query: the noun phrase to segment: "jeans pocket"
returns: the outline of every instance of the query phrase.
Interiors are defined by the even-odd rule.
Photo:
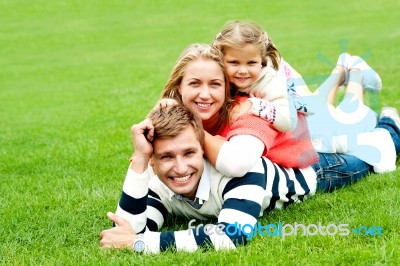
[[[320,159],[319,166],[314,168],[316,170],[317,176],[318,188],[327,191],[332,191],[337,188],[350,184],[357,181],[361,178],[365,176],[370,170],[371,166],[354,156],[345,154],[336,154],[320,153]]]
[[[323,153],[319,154],[322,155],[324,159],[325,164],[321,167],[324,168],[325,170],[329,170],[335,168],[336,168],[344,164],[345,162],[344,158],[335,153]]]
[[[341,176],[343,177],[348,176],[344,173],[346,172],[341,172],[341,170],[346,170],[341,168],[342,165],[346,165],[346,160],[337,154],[333,153],[319,153],[319,162],[315,164],[312,166],[315,171],[317,175],[318,179],[323,179],[328,178],[334,176],[337,178]]]

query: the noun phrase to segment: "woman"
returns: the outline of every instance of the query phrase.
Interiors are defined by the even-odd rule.
[[[318,188],[327,191],[331,191],[338,187],[354,182],[372,171],[372,166],[351,155],[319,153],[315,162],[315,151],[309,143],[309,146],[303,144],[309,142],[310,138],[293,138],[293,135],[282,135],[268,127],[266,122],[259,118],[246,115],[240,115],[241,109],[248,110],[248,101],[241,102],[230,100],[230,89],[224,72],[222,56],[220,52],[209,45],[201,44],[196,44],[188,47],[179,58],[162,93],[162,97],[171,98],[185,105],[202,119],[204,128],[210,134],[206,134],[205,153],[207,157],[216,167],[220,171],[227,175],[240,176],[250,170],[254,159],[259,157],[263,154],[272,161],[277,163],[275,159],[268,156],[268,152],[280,145],[292,141],[293,145],[297,145],[298,149],[295,153],[290,152],[282,153],[284,158],[294,154],[295,158],[306,158],[302,163],[303,169],[312,166],[318,176]],[[384,128],[388,130],[396,147],[397,155],[400,149],[399,128],[391,118],[386,115],[380,119],[377,128]],[[218,154],[222,146],[226,144],[226,140],[217,136],[211,136],[220,134],[226,134],[234,148],[229,149],[232,161],[227,165],[222,165],[217,161],[221,158]],[[240,134],[232,136],[225,128],[239,130]],[[309,135],[305,127],[299,127],[303,137]],[[397,119],[393,112],[391,116]],[[207,69],[209,64],[214,66]],[[165,99],[160,103],[165,104]],[[251,130],[246,131],[250,126]]]

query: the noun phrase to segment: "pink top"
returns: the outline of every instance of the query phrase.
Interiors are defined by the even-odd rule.
[[[298,113],[298,120],[295,130],[290,132],[280,132],[274,129],[270,123],[259,117],[248,114],[244,114],[231,124],[224,127],[218,134],[224,137],[228,140],[232,137],[239,135],[251,135],[261,140],[265,146],[263,156],[280,165],[287,168],[305,168],[319,161],[319,157],[311,142],[306,120],[303,114]],[[237,96],[236,101],[241,102],[247,99],[247,97],[241,96]]]

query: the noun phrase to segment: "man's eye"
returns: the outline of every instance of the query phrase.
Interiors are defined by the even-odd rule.
[[[187,153],[186,151],[186,156],[190,156],[196,153],[193,151],[188,151]]]

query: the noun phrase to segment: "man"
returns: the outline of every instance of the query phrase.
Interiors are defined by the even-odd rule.
[[[246,243],[259,217],[265,209],[281,208],[289,203],[302,201],[304,196],[314,194],[316,189],[316,173],[310,168],[304,169],[286,169],[272,163],[267,158],[261,158],[255,166],[245,176],[238,178],[223,176],[203,158],[204,133],[201,121],[184,106],[176,105],[152,111],[147,119],[132,127],[132,134],[135,152],[125,180],[122,194],[116,214],[108,213],[108,217],[118,226],[101,232],[101,246],[106,247],[124,248],[131,247],[135,250],[155,253],[171,248],[178,250],[193,251],[202,246],[210,245],[217,249],[233,249],[237,245]],[[193,219],[204,220],[211,218],[218,218],[217,224],[201,226],[190,225],[188,230],[164,232],[158,232],[168,214],[178,215]],[[149,164],[156,175],[150,179],[148,169]]]

